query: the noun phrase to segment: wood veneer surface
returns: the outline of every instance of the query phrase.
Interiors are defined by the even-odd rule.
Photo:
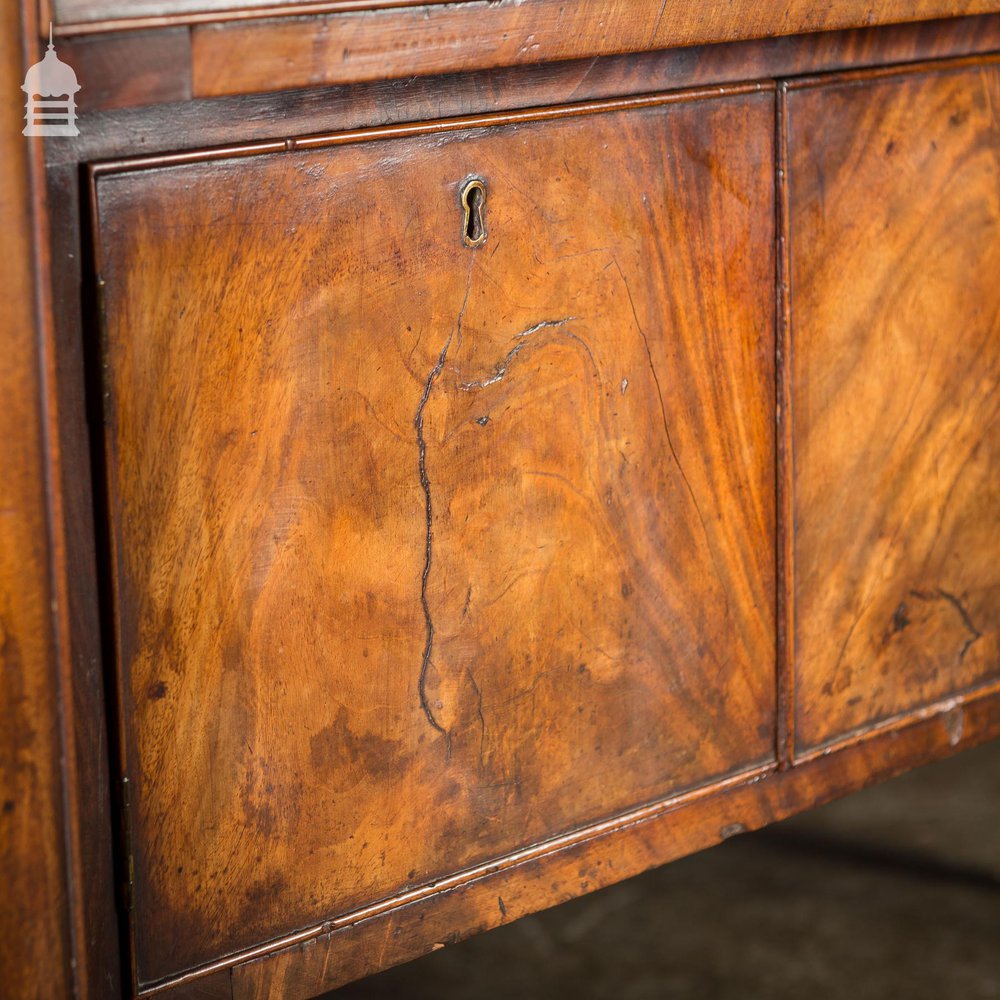
[[[146,982],[634,806],[774,760],[773,93],[752,89],[730,96],[480,130],[101,176],[97,183],[106,318],[110,481],[128,773],[132,783],[139,977]],[[462,245],[458,187],[471,174],[486,181],[488,240],[479,250]]]
[[[964,69],[866,78],[788,92],[789,244],[791,251],[791,381],[794,518],[794,639],[796,745],[800,753],[947,695],[995,680],[1000,673],[1000,301],[1000,70],[995,60]]]

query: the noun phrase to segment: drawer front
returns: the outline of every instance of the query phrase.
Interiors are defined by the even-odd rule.
[[[871,79],[788,93],[788,125],[794,504],[794,652],[797,749],[803,752],[1000,677],[1000,222],[1000,72],[995,62],[972,68]]]
[[[732,95],[315,149],[100,175],[96,187],[105,314],[109,488],[126,769],[132,786],[134,921],[139,979],[149,982],[595,821],[774,759],[774,277],[773,94],[744,89]],[[462,183],[474,176],[485,183],[485,243],[466,246]]]

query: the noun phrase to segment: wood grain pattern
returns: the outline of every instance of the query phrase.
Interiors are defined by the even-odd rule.
[[[81,123],[86,129],[86,116],[95,111],[138,105],[185,101],[191,97],[191,51],[190,32],[182,27],[149,31],[139,31],[114,35],[88,36],[59,40],[58,57],[73,67],[82,86],[76,102]]]
[[[710,847],[729,837],[767,825],[870,784],[887,779],[928,760],[946,756],[1000,734],[1000,697],[970,699],[898,731],[884,732],[863,743],[818,757],[793,769],[673,803],[663,810],[642,815],[630,827],[601,832],[585,841],[527,859],[514,868],[486,874],[445,894],[391,908],[359,924],[319,933],[284,950],[235,967],[232,974],[234,1000],[301,1000],[428,952],[443,942],[450,942],[613,883],[673,859]],[[165,991],[162,1000],[174,1000],[173,991]]]
[[[41,148],[21,135],[23,106],[11,98],[0,103],[0,156],[4,165],[0,194],[0,222],[6,259],[0,274],[0,349],[0,468],[0,696],[0,885],[4,886],[0,915],[0,992],[16,998],[61,998],[74,994],[74,960],[85,961],[73,940],[80,935],[79,909],[71,895],[73,866],[66,826],[68,819],[61,763],[67,750],[62,727],[62,699],[68,696],[60,675],[59,591],[53,579],[53,549],[58,543],[52,532],[47,384],[51,357],[44,353],[48,320],[44,273],[47,262],[41,178]],[[33,11],[22,11],[16,3],[0,7],[0,86],[6,94],[17,94],[24,75],[23,40],[34,35]]]
[[[61,33],[103,32],[114,29],[196,23],[207,21],[313,14],[324,12],[367,11],[405,7],[425,7],[444,3],[465,2],[469,0],[48,0]]]
[[[892,0],[874,6],[864,0],[837,0],[820,5],[808,0],[790,0],[765,6],[750,0],[732,0],[725,6],[705,0],[664,5],[660,0],[578,0],[572,5],[561,5],[553,0],[534,0],[525,13],[514,0],[484,0],[457,3],[446,0],[50,0],[59,34],[104,33],[116,30],[276,18],[282,28],[294,23],[288,15],[297,15],[300,29],[310,30],[302,15],[328,16],[320,32],[339,29],[349,15],[364,18],[389,38],[401,31],[410,36],[409,44],[425,49],[453,47],[454,35],[441,46],[432,37],[461,26],[458,33],[464,47],[478,35],[477,20],[487,16],[487,33],[509,56],[498,63],[566,58],[588,54],[580,47],[598,45],[602,52],[645,51],[679,45],[747,39],[993,12],[998,10],[995,0]],[[589,22],[606,30],[589,30],[586,38],[572,39],[569,30]],[[413,32],[415,10],[426,23],[423,30]],[[398,55],[406,46],[389,46],[383,41],[385,51]],[[536,24],[541,34],[531,32],[529,22]]]
[[[866,80],[863,75],[839,85],[793,90],[788,95],[792,340],[796,746],[800,753],[900,713],[1000,676],[1000,393],[1000,71],[996,60],[977,67]]]
[[[128,771],[135,788],[136,940],[140,980],[151,981],[619,812],[772,760],[774,752],[773,350],[773,94],[750,93],[474,131],[103,176],[97,179],[110,380],[109,451]],[[457,189],[470,174],[486,179],[488,242],[476,251],[462,245]]]
[[[199,97],[484,69],[820,31],[924,20],[939,17],[1000,12],[1000,0],[884,0],[874,7],[869,0],[840,0],[821,4],[800,0],[764,4],[751,0],[721,3],[710,2],[664,3],[659,0],[578,0],[570,5],[560,0],[536,0],[529,4],[510,2],[464,4],[322,16],[311,19],[196,26],[193,30],[193,93]]]
[[[788,77],[869,66],[984,53],[1000,50],[1000,13],[884,27],[835,31],[529,66],[503,67],[460,76],[411,78],[405,84],[389,79],[345,87],[315,87],[298,91],[179,102],[191,92],[190,33],[180,28],[124,33],[113,38],[84,36],[60,41],[59,51],[86,84],[79,97],[81,135],[47,149],[47,162],[80,162],[147,149],[200,148],[210,144],[428,119],[760,79]],[[95,113],[171,101],[170,108],[110,114]]]
[[[50,275],[53,319],[52,346],[55,370],[52,385],[57,421],[59,476],[53,487],[59,494],[63,525],[66,606],[68,610],[68,636],[64,643],[71,670],[72,715],[66,726],[75,751],[67,765],[65,781],[77,790],[73,830],[79,844],[79,867],[84,883],[80,891],[82,941],[87,961],[78,965],[80,977],[88,979],[80,995],[118,997],[120,989],[119,929],[117,907],[119,887],[114,874],[109,734],[96,553],[94,498],[91,465],[91,422],[100,427],[99,407],[87,404],[79,265],[81,254],[80,233],[72,220],[79,220],[79,171],[65,167],[47,170],[46,204],[49,223]]]

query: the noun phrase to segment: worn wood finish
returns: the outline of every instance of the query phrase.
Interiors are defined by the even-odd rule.
[[[114,37],[64,39],[59,44],[59,55],[72,65],[85,86],[79,97],[81,135],[47,149],[48,162],[80,162],[147,149],[199,148],[209,144],[539,106],[622,95],[800,75],[1000,50],[1000,14],[877,28],[858,29],[529,66],[503,68],[458,76],[378,81],[350,86],[191,101],[190,34],[182,28],[130,33]],[[98,112],[180,100],[166,108],[153,108],[109,115]]]
[[[472,67],[460,53],[473,47],[483,52],[482,37],[498,42],[506,57],[492,65],[661,48],[905,22],[998,11],[996,0],[891,0],[874,6],[864,0],[838,0],[820,5],[808,0],[793,0],[765,5],[749,0],[732,0],[725,6],[705,0],[664,5],[660,0],[579,0],[570,7],[551,0],[534,0],[526,12],[510,0],[454,3],[447,0],[172,0],[51,0],[58,33],[68,35],[183,24],[194,25],[277,17],[274,26],[283,29],[295,23],[309,31],[307,20],[286,15],[327,15],[320,34],[347,32],[353,40],[376,37],[366,28],[360,36],[350,18],[366,19],[372,31],[385,33],[374,45],[389,56],[389,65],[408,48],[420,48],[424,60],[434,50],[440,56],[450,47],[454,70]],[[586,36],[573,38],[575,28],[587,27]],[[386,43],[386,38],[406,38],[404,43]],[[479,22],[487,17],[485,31]]]
[[[69,996],[74,987],[81,996],[118,996],[113,960],[107,961],[114,949],[110,896],[113,888],[107,856],[107,798],[109,796],[104,766],[105,727],[102,719],[98,628],[95,608],[95,579],[81,352],[84,342],[92,339],[96,355],[96,334],[83,331],[80,314],[80,240],[87,240],[76,231],[78,165],[93,159],[155,153],[278,138],[277,149],[286,149],[286,140],[313,133],[426,120],[463,114],[475,115],[567,102],[618,97],[653,90],[672,90],[684,86],[725,83],[1000,49],[1000,15],[641,53],[555,64],[508,66],[477,73],[411,80],[378,80],[344,87],[319,87],[277,94],[191,100],[190,33],[184,28],[166,29],[164,32],[133,32],[113,38],[63,38],[58,50],[76,67],[85,86],[81,99],[83,134],[78,139],[53,142],[45,152],[49,166],[51,261],[48,263],[34,149],[20,138],[20,110],[8,107],[9,127],[4,130],[13,142],[4,147],[6,165],[0,211],[13,249],[2,279],[9,307],[2,324],[6,358],[0,365],[1,380],[11,426],[1,438],[10,477],[0,488],[0,529],[6,520],[9,535],[0,546],[3,642],[0,685],[4,685],[0,772],[5,802],[8,787],[18,796],[27,796],[32,813],[0,813],[0,841],[4,844],[0,856],[4,884],[9,887],[0,947],[0,992],[16,996]],[[838,717],[819,744],[802,731],[794,766],[781,775],[773,773],[774,762],[739,771],[732,778],[677,793],[668,790],[654,800],[608,819],[594,810],[591,819],[554,839],[529,831],[534,842],[512,853],[478,855],[486,859],[460,871],[449,871],[436,883],[416,879],[406,882],[395,894],[390,890],[378,900],[345,907],[311,901],[295,916],[295,928],[275,930],[285,908],[281,892],[294,893],[294,888],[279,889],[274,901],[260,903],[261,922],[273,921],[266,935],[254,930],[252,944],[166,984],[144,987],[144,992],[180,1000],[195,997],[229,998],[235,986],[237,996],[303,997],[422,953],[436,945],[507,920],[708,845],[744,826],[749,829],[1000,732],[996,673],[986,672],[960,695],[953,694],[968,678],[956,677],[954,671],[955,658],[969,664],[969,658],[985,639],[958,635],[958,619],[915,617],[908,605],[899,622],[907,622],[902,632],[893,633],[893,643],[912,642],[922,652],[956,638],[950,662],[928,686],[925,658],[883,658],[876,669],[885,671],[896,686],[894,714],[857,718]],[[907,214],[915,210],[926,215],[925,222],[942,246],[953,247],[955,232],[940,221],[948,211],[964,220],[977,218],[970,206],[988,202],[988,179],[977,173],[992,140],[986,137],[983,106],[972,107],[971,119],[980,124],[978,141],[969,131],[969,119],[962,121],[962,112],[969,110],[955,96],[964,90],[967,98],[980,87],[979,75],[963,69],[965,84],[914,87],[898,102],[882,97],[869,112],[860,108],[860,99],[848,102],[848,118],[871,136],[881,133],[872,123],[874,114],[886,115],[886,122],[911,124],[911,130],[929,127],[928,135],[949,160],[954,177],[967,181],[970,175],[974,180],[965,184],[965,193],[941,186],[941,173],[934,166],[935,155],[922,159],[913,134],[902,148],[909,171],[926,171],[933,182],[928,193],[918,183],[893,196],[899,185],[896,178],[891,185],[879,173],[851,134],[845,146],[862,163],[861,178],[868,178],[881,201],[888,200],[897,210],[888,232],[892,235],[882,252],[897,254],[893,265],[909,290],[902,293],[904,299],[926,293],[913,291],[907,255],[900,250],[903,234],[909,232]],[[944,364],[943,378],[967,401],[977,401],[958,371],[969,343],[964,339],[977,331],[986,338],[985,326],[976,327],[990,307],[996,315],[997,302],[979,268],[996,265],[986,252],[968,264],[968,291],[962,298],[948,293],[952,312],[944,316],[945,305],[931,303],[929,309],[959,348],[948,355],[951,364]],[[950,414],[955,424],[957,448],[971,458],[948,505],[954,512],[954,524],[943,525],[959,543],[964,569],[985,563],[967,559],[964,524],[972,524],[976,511],[968,496],[996,497],[995,477],[983,487],[984,467],[996,466],[995,448],[985,464],[970,448],[969,426]],[[544,328],[545,339],[535,357],[527,347],[514,357],[501,381],[485,387],[485,392],[507,390],[520,406],[525,373],[521,363],[535,360],[527,373],[533,379],[540,373],[547,378],[568,373],[571,359],[567,349],[560,353],[555,328]],[[457,433],[446,439],[455,424],[454,405],[448,402],[463,391],[455,388],[461,370],[445,365],[424,407],[426,431],[440,430],[443,457],[465,458],[468,439]],[[245,842],[263,828],[260,818],[273,803],[263,782],[269,778],[263,765],[256,772],[250,762],[238,777],[249,815],[256,808],[260,819],[251,821],[232,820],[247,832],[233,839],[248,868],[252,846]],[[279,741],[283,734],[271,726],[274,705],[285,711],[296,699],[263,687],[259,706],[240,700],[245,688],[233,694],[232,672],[219,679],[223,689],[223,704],[251,713],[264,741]],[[439,531],[432,550],[434,571],[430,576],[428,594],[441,597],[440,607],[434,606],[434,621],[446,623],[450,607],[443,586],[448,581],[435,578],[445,569],[453,582],[465,565],[441,547]],[[488,472],[511,470],[519,447],[521,457],[540,441],[545,446],[564,425],[548,428],[541,439],[524,433],[524,442],[497,442],[495,450],[479,453],[469,447],[469,455],[485,454]],[[438,439],[426,437],[428,482],[434,487],[434,518],[452,517],[451,509],[468,485],[453,478],[448,491],[439,498],[434,464]],[[572,258],[566,258],[550,276],[538,277],[529,300],[518,299],[519,305],[493,309],[498,326],[480,351],[501,346],[499,325],[514,317],[525,305],[538,306],[540,282],[566,276]],[[177,248],[187,240],[205,241],[230,213],[229,203],[218,195],[222,182],[216,174],[219,168],[199,165],[213,177],[214,204],[226,206],[211,226],[203,226],[198,236],[171,234],[160,211],[159,233]],[[298,440],[288,451],[290,479],[299,475],[310,455],[315,455],[315,440],[330,441],[331,433],[312,435],[311,442]],[[3,34],[5,72],[12,74],[7,89],[16,92],[23,69],[10,70],[17,58],[18,26]],[[170,934],[186,923],[187,914],[181,909],[153,913],[148,932]],[[317,206],[316,218],[310,223],[315,245],[320,228],[329,224],[329,204],[336,201],[331,188],[325,201],[314,186],[306,201]],[[945,253],[926,253],[926,273],[933,286],[935,277],[955,276],[957,266]],[[379,293],[388,283],[402,289],[405,279],[387,265],[386,248],[373,251],[368,259],[374,269],[381,262]],[[860,187],[843,179],[846,168],[835,168],[837,153],[831,144],[820,149],[836,179],[836,190],[857,197]],[[197,295],[198,275],[203,271],[178,278],[173,271],[157,275],[158,288],[184,288]],[[453,760],[472,759],[473,730],[455,727]],[[301,526],[290,528],[277,542],[285,546],[275,568],[272,567],[268,579],[284,572],[289,560],[288,547],[303,535]],[[470,283],[470,311],[467,311],[478,337],[487,326],[483,316],[490,304],[485,297],[477,307],[475,287]],[[273,855],[271,871],[283,873],[282,863],[294,868],[301,863],[287,840]],[[791,545],[792,490],[784,490],[786,521],[776,524],[778,540]],[[832,717],[841,710],[836,697],[824,694],[816,700],[815,730],[824,726],[824,712],[832,706]],[[208,709],[203,702],[199,718],[190,704],[190,727],[211,725],[218,718],[218,699]],[[948,408],[935,406],[927,397],[927,386],[913,392],[914,407],[936,418]],[[467,142],[464,137],[407,139],[414,149]],[[300,324],[306,331],[317,328],[315,317],[323,318],[328,287],[308,299],[313,305],[319,303],[315,317]],[[424,344],[408,378],[427,377],[429,370],[417,372],[415,364],[434,365],[434,348]],[[783,764],[792,756],[788,751],[796,749],[791,727],[778,733]],[[647,763],[664,748],[643,744],[639,735],[632,733],[638,756]],[[289,819],[291,796],[281,797],[276,822],[278,828],[301,822]],[[815,215],[805,228],[822,245],[831,245],[832,238],[817,222]],[[792,111],[802,93],[795,87],[815,88],[820,81],[803,81],[786,86]],[[888,87],[885,82],[875,83],[873,74],[849,77],[851,88]],[[991,238],[971,224],[971,241],[989,247],[996,245],[995,227]],[[452,634],[437,636],[437,650],[446,638],[455,663],[464,653]],[[160,759],[166,759],[171,751],[181,757],[182,749],[176,739],[173,745],[167,727]],[[836,118],[817,98],[812,121],[823,127],[830,123],[821,114]],[[406,502],[418,506],[424,496],[419,476],[410,475],[410,490],[417,494]],[[213,245],[220,254],[234,246],[235,237],[224,230]],[[910,320],[917,311],[917,305],[905,305],[896,311],[907,322],[906,330],[918,329]],[[595,345],[609,343],[604,332],[583,331],[596,357]],[[321,161],[320,153],[281,156],[285,163]],[[523,715],[516,715],[504,752],[524,729]],[[473,779],[466,781],[462,807],[472,816]],[[53,277],[52,308],[46,306],[45,274],[50,263]],[[152,483],[168,480],[181,467],[179,461],[159,477],[146,466]],[[273,583],[263,588],[263,606],[278,607]],[[511,612],[504,621],[514,636],[526,619]],[[987,356],[982,376],[996,381],[995,354]],[[476,265],[476,276],[492,273],[503,261],[504,248],[488,268]],[[844,212],[838,214],[829,204],[824,205],[832,226],[845,224]],[[950,476],[952,458],[945,452],[935,476]],[[340,887],[329,869],[325,890],[332,901]],[[204,800],[212,807],[226,798],[214,785]],[[177,382],[193,383],[195,372],[174,368]],[[287,370],[304,370],[291,353],[280,358]],[[327,795],[320,808],[340,808],[340,794]],[[957,123],[944,128],[944,108],[954,106]],[[904,694],[912,663],[919,664],[910,696]],[[157,106],[110,112],[96,110],[170,101]],[[606,303],[597,301],[599,289],[589,291],[587,302],[599,312]],[[147,172],[150,199],[158,178],[172,172]],[[338,260],[339,248],[324,245],[320,257]],[[392,72],[403,72],[404,60],[387,58],[386,65]],[[522,186],[524,217],[535,190]],[[506,527],[498,529],[512,546],[522,540]],[[268,204],[264,190],[246,196],[254,204]],[[164,636],[173,635],[179,645],[183,641],[182,626],[164,630]],[[152,717],[152,705],[136,708],[132,718]],[[360,267],[359,234],[355,237],[351,259]],[[978,431],[995,444],[988,421],[982,421]],[[267,213],[260,210],[246,228],[260,227]],[[617,328],[622,303],[607,309]],[[237,525],[226,552],[237,555]],[[781,663],[791,673],[794,643]],[[167,305],[158,312],[164,328],[171,320]],[[315,426],[320,420],[316,405],[305,416]],[[372,239],[378,228],[369,220],[363,239]],[[667,289],[652,289],[648,309],[656,309],[656,296]],[[979,475],[978,493],[966,483],[966,476]],[[792,378],[786,378],[780,388],[792,399]],[[655,359],[659,376],[674,363]],[[430,209],[422,206],[415,214],[426,225]],[[468,352],[457,359],[472,364],[482,359]],[[42,50],[31,44],[27,61],[34,61]],[[200,834],[199,817],[183,832]],[[412,455],[415,458],[417,441],[411,413]],[[273,245],[282,247],[285,235],[272,232]],[[433,821],[421,816],[422,827],[414,826],[423,834]],[[344,766],[362,768],[365,754]],[[507,681],[515,685],[524,679],[516,670]],[[566,398],[557,394],[550,405],[560,414],[559,401]],[[531,692],[531,699],[544,692],[546,680]],[[125,177],[105,178],[101,183],[126,183]],[[915,418],[901,424],[901,437],[905,436]],[[19,671],[11,668],[18,659],[31,665]],[[972,248],[960,248],[959,258],[972,257]],[[251,370],[253,359],[244,355],[243,371]],[[816,575],[797,579],[803,586],[810,586]],[[637,646],[657,629],[632,639]],[[316,717],[302,712],[305,729]],[[989,94],[997,108],[995,77]],[[683,449],[679,450],[688,474],[692,471]],[[339,371],[347,371],[349,360],[338,359]],[[788,448],[786,469],[790,474],[793,451]],[[432,261],[441,261],[437,251],[423,255]],[[965,604],[965,594],[944,589]],[[323,678],[329,693],[337,678]],[[509,135],[513,130],[492,126],[492,131]],[[331,158],[347,155],[344,150],[328,151]],[[885,323],[875,328],[878,337],[885,337]],[[300,497],[289,489],[289,507]],[[396,142],[380,144],[383,148],[404,148]],[[493,420],[485,426],[495,433],[500,426]],[[458,709],[468,709],[468,701],[455,700]],[[278,755],[278,767],[286,767],[289,760]],[[231,888],[239,877],[223,876]],[[243,258],[235,249],[231,252],[235,264]],[[909,206],[901,205],[906,192],[911,192]],[[875,235],[858,246],[874,246]],[[222,604],[221,586],[212,599]],[[564,803],[564,815],[573,811],[569,800]],[[337,225],[356,226],[340,216]],[[983,629],[976,618],[970,618],[976,631]],[[405,171],[405,164],[381,168]],[[276,302],[280,292],[264,290]],[[924,113],[914,115],[917,105],[925,104]],[[641,388],[652,399],[649,381]],[[315,808],[305,792],[306,810]],[[37,27],[32,23],[28,34],[37,37]],[[204,469],[203,459],[188,467]],[[250,208],[244,208],[243,221],[250,219]],[[490,823],[490,812],[476,813]],[[197,188],[185,196],[198,200]],[[74,571],[67,575],[60,567],[70,565]],[[467,849],[474,859],[478,843]],[[253,907],[249,900],[237,900],[241,906]],[[996,649],[995,629],[988,640]],[[171,793],[182,794],[178,780]],[[15,13],[8,9],[4,28]],[[782,419],[789,410],[781,399]],[[402,411],[406,408],[401,400],[392,402]],[[475,252],[485,256],[494,245]],[[127,322],[122,319],[120,326],[125,338]],[[485,360],[495,364],[501,352]],[[888,556],[887,565],[895,566],[895,556]],[[190,545],[198,558],[204,550]],[[99,403],[99,393],[93,393],[91,403]],[[99,419],[99,405],[89,415]],[[65,766],[60,770],[60,755],[65,753]],[[32,295],[41,303],[36,310],[32,304]],[[448,292],[443,285],[439,289],[442,300]],[[620,767],[632,768],[626,756]],[[971,300],[978,297],[979,316]],[[375,320],[386,318],[385,306]],[[961,646],[973,640],[963,656]],[[826,363],[824,358],[813,358],[816,365]],[[793,692],[790,682],[783,690],[790,695]],[[791,140],[796,138],[793,114]],[[161,566],[173,565],[168,555]],[[196,519],[190,508],[188,525]],[[446,319],[453,323],[457,316],[453,312]],[[569,690],[562,705],[571,703]],[[467,338],[472,328],[462,324]],[[889,413],[902,421],[904,413]],[[645,683],[651,671],[639,675]],[[184,202],[178,192],[174,205]],[[566,214],[569,223],[580,217]],[[926,491],[917,491],[918,504]],[[137,211],[141,192],[135,192]],[[25,768],[33,768],[29,782]],[[542,369],[542,361],[551,362],[550,367]],[[156,848],[156,837],[146,838]],[[258,887],[248,886],[248,897]],[[908,378],[913,369],[901,369]],[[937,699],[928,708],[926,698]],[[345,189],[350,190],[350,182],[344,177]],[[989,510],[983,523],[987,532]],[[992,589],[994,609],[996,607],[995,587]],[[551,126],[530,126],[538,131]],[[426,272],[421,261],[421,282]],[[920,511],[909,516],[908,526]],[[635,390],[632,380],[626,394]],[[49,602],[55,599],[55,616]],[[218,447],[238,447],[238,442]],[[865,631],[865,620],[856,629]],[[53,484],[46,495],[46,481]],[[898,606],[887,609],[894,616]],[[788,443],[793,444],[790,424]],[[508,819],[507,832],[515,824]],[[194,881],[186,885],[194,893]],[[274,398],[262,393],[265,402]],[[412,666],[408,650],[407,669]],[[405,434],[404,426],[393,429]],[[593,234],[596,222],[586,232]]]
[[[78,121],[85,126],[88,113],[112,108],[185,101],[191,97],[191,54],[190,32],[183,27],[109,35],[91,36],[59,40],[57,49],[59,58],[73,67],[82,88],[77,98]]]
[[[738,783],[709,795],[695,795],[633,817],[631,825],[596,832],[574,844],[553,846],[502,871],[482,873],[448,892],[388,909],[360,923],[317,934],[277,953],[237,966],[231,974],[234,1000],[301,1000],[430,951],[439,946],[621,880],[668,861],[711,846],[734,835],[757,829],[875,782],[885,780],[930,759],[942,757],[1000,735],[1000,698],[994,696],[961,703],[898,731],[887,731],[865,742],[817,758],[797,768]],[[174,1000],[173,991],[165,991],[162,1000]]]
[[[71,811],[61,765],[69,750],[63,729],[67,696],[63,639],[65,606],[53,571],[59,566],[58,499],[49,489],[55,475],[50,433],[52,360],[48,338],[50,316],[45,279],[47,255],[40,147],[21,136],[23,109],[15,99],[0,102],[0,154],[4,167],[0,196],[0,222],[6,259],[0,273],[0,397],[0,608],[0,883],[4,888],[0,913],[0,989],[6,997],[62,998],[74,993],[74,963],[85,959],[77,946],[82,929],[74,882],[73,834],[68,828]],[[35,35],[34,11],[7,4],[0,8],[0,86],[7,95],[18,93],[25,67],[23,41]]]
[[[605,0],[533,0],[531,4],[508,2],[462,4],[322,16],[307,20],[268,21],[196,26],[193,30],[193,92],[200,97],[485,69],[783,35],[925,20],[937,17],[1000,12],[1000,0],[884,0],[874,7],[870,0],[841,0],[820,4],[804,0],[771,3],[743,0],[723,4],[706,0],[677,3],[648,0],[609,3]]]
[[[52,295],[54,372],[53,391],[58,418],[59,481],[56,485],[60,495],[67,572],[65,584],[69,628],[66,648],[71,666],[72,725],[67,727],[73,742],[74,770],[66,780],[84,793],[76,795],[76,832],[79,842],[83,941],[87,954],[88,985],[84,995],[115,997],[119,996],[119,931],[116,903],[117,892],[112,853],[112,790],[109,778],[108,714],[105,709],[105,660],[103,655],[95,547],[95,519],[90,446],[91,422],[100,425],[99,400],[87,401],[81,306],[83,291],[77,267],[81,253],[80,234],[70,220],[79,219],[78,172],[66,167],[48,171],[46,190]]]
[[[60,33],[70,34],[147,26],[158,26],[238,19],[313,14],[327,12],[366,11],[404,7],[426,7],[444,3],[464,2],[462,0],[47,0],[51,5]]]
[[[97,185],[106,318],[110,478],[128,771],[134,787],[135,929],[139,977],[145,983],[615,814],[774,759],[773,344],[773,93],[750,88],[728,97],[623,102],[619,110],[470,131],[100,176]],[[488,241],[478,250],[462,245],[458,187],[472,174],[486,180]]]
[[[1000,82],[1000,67],[990,60],[972,68],[868,78],[862,75],[834,85],[790,90],[787,99],[791,332],[792,480],[794,523],[794,617],[791,655],[795,670],[795,746],[802,753],[863,727],[1000,677],[1000,393]]]

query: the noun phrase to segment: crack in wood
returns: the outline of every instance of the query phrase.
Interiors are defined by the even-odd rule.
[[[475,259],[474,255],[470,255],[465,291],[455,328],[451,331],[440,352],[437,362],[428,375],[414,418],[414,425],[417,439],[419,475],[425,498],[426,529],[425,558],[421,581],[421,600],[426,626],[426,640],[418,682],[418,694],[421,707],[430,726],[445,737],[447,758],[451,757],[451,735],[439,722],[427,698],[426,685],[433,649],[434,625],[427,594],[427,589],[431,568],[433,552],[433,506],[431,485],[426,464],[427,447],[424,432],[424,411],[434,385],[442,371],[451,345],[456,336],[461,337],[462,325],[470,294],[473,267]]]
[[[944,600],[956,610],[969,634],[957,656],[957,662],[962,663],[970,647],[982,637],[982,633],[973,623],[969,614],[962,601],[953,594],[939,587],[933,592],[911,590],[911,595],[922,601]]]
[[[628,280],[616,257],[612,256],[612,262],[622,281],[630,306],[636,328],[642,340],[657,395],[662,424],[668,449],[690,497],[701,525],[708,551],[728,609],[729,605],[729,589],[718,562],[711,540],[706,520],[692,486],[682,465],[672,439],[660,381],[654,362],[648,338],[639,318]]]

